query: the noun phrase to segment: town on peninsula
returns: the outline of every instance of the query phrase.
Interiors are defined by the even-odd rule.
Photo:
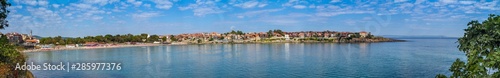
[[[309,31],[287,32],[277,29],[273,30],[269,30],[268,32],[249,32],[245,33],[241,31],[237,30],[233,30],[229,32],[223,33],[212,32],[206,33],[189,33],[173,35],[152,35],[144,33],[137,35],[130,34],[116,35],[106,34],[108,35],[103,35],[80,37],[73,38],[69,37],[63,37],[59,36],[55,37],[45,37],[33,36],[32,33],[28,34],[22,34],[14,32],[10,33],[0,33],[0,35],[4,35],[8,39],[11,44],[16,44],[24,52],[33,52],[57,50],[86,49],[105,48],[122,47],[145,46],[168,45],[195,44],[229,44],[252,43],[305,43],[310,42],[333,43],[353,43],[360,42],[364,43],[375,42],[398,42],[403,40],[397,40],[373,35],[369,32],[362,31],[358,32],[348,32],[328,31],[330,30],[322,31]]]

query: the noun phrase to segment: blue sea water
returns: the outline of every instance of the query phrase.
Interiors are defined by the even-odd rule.
[[[367,77],[390,78],[396,77],[415,78],[428,78],[433,77],[437,74],[451,74],[448,70],[451,64],[458,58],[465,59],[464,53],[458,51],[457,46],[456,39],[407,39],[406,42],[357,43],[280,43],[258,44],[215,44],[193,45],[169,45],[165,46],[133,47],[84,50],[72,50],[26,53],[29,57],[28,62],[33,62],[37,64],[48,63],[57,63],[61,62],[66,63],[91,62],[108,62],[121,63],[121,70],[106,71],[101,70],[79,71],[44,71],[42,70],[32,71],[36,77],[89,77],[93,78],[110,77],[116,77],[120,78],[129,77],[135,78],[144,77],[149,78],[153,77],[194,78],[205,78],[222,77],[226,78],[243,77],[255,77],[260,78],[264,77],[277,78],[304,77],[316,78],[321,77],[337,77],[341,78],[350,77]]]

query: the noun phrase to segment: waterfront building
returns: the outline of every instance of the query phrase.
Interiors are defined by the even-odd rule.
[[[368,33],[364,31],[363,31],[359,32],[359,33],[361,37],[362,38],[366,38],[364,37],[368,36]]]
[[[25,42],[23,40],[23,36],[21,34],[14,32],[12,33],[7,33],[6,35],[9,40],[9,42],[15,44],[19,44]]]
[[[289,35],[286,35],[284,36],[285,40],[290,40],[290,39]]]

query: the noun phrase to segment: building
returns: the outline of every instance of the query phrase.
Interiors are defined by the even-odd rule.
[[[21,34],[17,33],[13,32],[15,33],[7,33],[6,35],[10,43],[19,44],[24,42],[23,37]]]
[[[341,32],[340,35],[340,37],[350,37],[350,33],[346,32]]]
[[[290,40],[290,39],[289,35],[284,35],[285,40]]]
[[[41,42],[37,39],[29,39],[24,41],[26,42],[24,43],[37,43],[37,44]]]
[[[364,38],[368,36],[368,32],[362,31],[360,32],[359,33],[362,39],[363,38]]]

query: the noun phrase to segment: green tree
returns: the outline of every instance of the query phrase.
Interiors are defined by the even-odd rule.
[[[40,39],[40,42],[43,44],[55,44],[55,40],[51,37],[48,37]]]
[[[84,36],[84,41],[87,42],[97,42],[97,41],[94,37],[90,36],[86,36],[85,38]]]
[[[176,39],[174,35],[170,35],[171,42],[172,41],[178,41],[178,40],[177,37]]]
[[[209,41],[213,41],[215,39],[213,38],[209,38]]]
[[[12,69],[16,66],[17,63],[24,63],[26,59],[27,58],[16,49],[16,46],[12,45],[9,42],[8,44],[8,40],[5,35],[1,35],[0,40],[0,77],[4,78],[15,77],[16,74],[26,74],[26,71],[16,70]]]
[[[141,41],[145,42],[149,41],[147,40],[149,36],[149,34],[143,33],[139,35],[141,36],[140,37]],[[144,40],[145,40],[146,41],[144,41]]]
[[[500,67],[500,16],[491,14],[488,19],[481,23],[476,20],[472,21],[467,24],[468,28],[464,29],[465,31],[463,37],[459,38],[458,41],[459,45],[458,46],[459,50],[465,52],[467,57],[466,63],[458,59],[453,63],[449,70],[454,73],[449,77],[454,78],[460,77],[461,78],[500,78],[500,72],[498,71]],[[446,77],[441,74],[435,77]],[[490,72],[490,74],[487,73]]]
[[[160,38],[163,40],[161,41],[165,42],[167,39],[168,38],[164,36]]]
[[[350,36],[352,38],[360,38],[362,36],[358,33],[355,33]]]
[[[16,64],[18,63],[22,63],[26,61],[26,57],[16,49],[14,45],[10,44],[9,44],[8,40],[5,35],[0,35],[0,77],[3,78],[23,77],[29,76],[27,77],[33,77],[29,71],[21,70],[14,70]],[[0,0],[0,29],[4,29],[4,28],[9,26],[8,21],[4,19],[6,19],[9,12],[9,10],[7,9],[11,4],[6,0]]]
[[[75,44],[76,43],[74,38],[68,38],[64,40],[65,44]]]
[[[107,43],[114,42],[113,35],[109,34],[107,34],[103,37],[105,38],[104,41],[105,42]]]
[[[160,39],[158,35],[151,35],[149,39],[148,37],[148,41],[152,42],[156,41],[160,41],[158,40]]]
[[[229,33],[232,34],[236,34],[236,31],[233,30]]]
[[[201,39],[197,39],[197,43],[201,43],[203,41]]]
[[[61,42],[63,40],[61,36],[58,36],[54,38],[53,42],[56,44],[59,42]]]
[[[267,33],[268,37],[272,37],[273,35],[273,31],[271,30],[270,29]]]
[[[277,29],[273,31],[275,32],[273,33],[277,33],[281,35],[284,35],[284,32],[282,30],[278,29]]]
[[[126,37],[118,34],[113,37],[113,42],[116,42],[121,43],[125,42],[125,39],[124,38]]]
[[[141,35],[137,35],[132,37],[132,42],[142,42],[142,40]]]
[[[231,34],[242,35],[246,34],[241,31],[239,30],[236,31],[232,30],[231,32],[224,33],[224,35]]]
[[[93,37],[96,38],[94,39],[98,41],[96,42],[105,42],[105,40],[104,36],[100,35]]]
[[[0,8],[0,20],[1,18],[0,23],[0,29],[4,29],[4,28],[9,26],[8,22],[9,21],[5,20],[6,19],[9,12],[11,12],[6,8],[12,5],[5,0],[0,0],[0,5],[1,3]]]
[[[128,34],[124,36],[124,41],[127,42],[132,42],[133,35],[132,34]]]
[[[80,44],[85,43],[84,39],[80,38],[82,37],[78,37],[75,39],[76,43],[76,44]]]
[[[374,37],[372,34],[368,34],[366,37],[366,38],[371,39]]]
[[[239,35],[243,35],[245,34],[241,31],[239,30],[235,33]]]

